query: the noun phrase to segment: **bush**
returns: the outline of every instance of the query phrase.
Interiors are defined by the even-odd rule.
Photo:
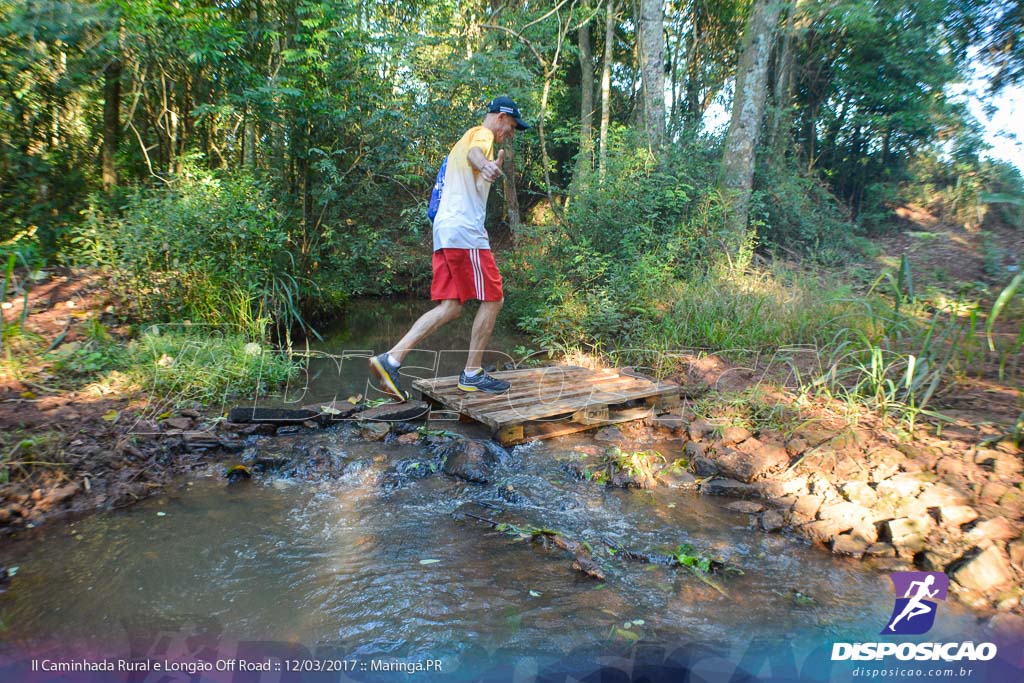
[[[723,225],[723,206],[716,187],[717,151],[705,141],[682,143],[656,159],[629,131],[618,130],[612,140],[605,180],[601,181],[596,171],[580,175],[563,225],[541,226],[521,231],[519,247],[506,266],[510,287],[517,293],[508,299],[511,313],[541,344],[580,346],[606,340],[640,340],[644,322],[661,314],[666,306],[664,295],[678,279],[698,273],[706,266],[708,252],[716,249]]]
[[[290,240],[290,217],[279,209],[267,183],[247,175],[221,175],[192,168],[177,176],[172,186],[131,191],[119,213],[103,206],[95,197],[86,215],[85,229],[75,245],[78,251],[112,272],[111,283],[116,293],[135,308],[134,313],[139,320],[182,320],[232,326],[241,331],[260,334],[270,320],[289,326],[300,321],[299,302],[303,287],[308,286],[293,253],[302,249]]]
[[[758,166],[752,198],[750,218],[752,225],[756,227],[759,243],[770,248],[779,247],[796,254],[813,256],[830,265],[843,260],[851,239],[858,232],[847,211],[822,182],[803,173],[790,162],[776,162],[764,160]]]

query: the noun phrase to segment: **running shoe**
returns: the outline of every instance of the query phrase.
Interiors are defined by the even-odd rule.
[[[387,353],[383,353],[370,359],[369,362],[371,370],[380,381],[381,387],[384,392],[393,396],[401,402],[408,400],[408,397],[402,388],[399,377],[399,372],[400,366],[392,364],[389,359]]]
[[[467,392],[471,392],[482,391],[488,393],[496,394],[503,393],[509,390],[510,386],[508,382],[494,378],[482,371],[473,376],[468,376],[464,370],[460,375],[458,385],[458,389]]]

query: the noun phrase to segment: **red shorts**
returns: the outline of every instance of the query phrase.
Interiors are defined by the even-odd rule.
[[[433,270],[433,279],[431,289],[431,299],[435,301],[457,299],[461,304],[472,299],[483,301],[499,301],[503,300],[502,279],[490,250],[448,248],[434,251],[432,260]]]

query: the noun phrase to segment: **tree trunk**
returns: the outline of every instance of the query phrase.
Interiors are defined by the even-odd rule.
[[[256,133],[255,118],[251,106],[247,106],[244,114],[245,118],[243,134],[243,167],[252,172],[256,167]]]
[[[727,250],[730,257],[740,256],[748,242],[747,225],[757,146],[764,109],[767,90],[768,64],[774,31],[783,5],[776,0],[755,0],[745,33],[743,50],[739,61],[731,122],[727,136],[722,166],[722,186],[730,208],[727,230]],[[745,265],[742,258],[738,265]]]
[[[506,201],[508,224],[513,244],[517,244],[517,237],[521,222],[515,178],[515,159],[510,147],[506,152],[504,159],[504,193]]]
[[[122,65],[119,59],[113,58],[104,69],[103,137],[101,164],[102,186],[105,191],[109,191],[118,185],[118,180],[115,159],[119,143],[120,124],[119,120],[120,98],[120,81]]]
[[[664,141],[665,132],[664,85],[664,23],[663,0],[640,0],[640,40],[639,51],[644,97],[645,127],[651,149],[658,149]]]
[[[605,41],[601,83],[601,106],[599,164],[599,178],[603,182],[606,172],[608,145],[608,133],[610,121],[610,100],[611,94],[610,83],[611,65],[613,54],[614,31],[616,20],[616,11],[615,0],[608,0],[605,29]]]
[[[589,22],[578,29],[578,37],[579,57],[581,69],[581,109],[580,116],[581,126],[580,149],[578,160],[578,170],[592,171],[593,163],[592,155],[593,151],[594,71],[590,27]]]

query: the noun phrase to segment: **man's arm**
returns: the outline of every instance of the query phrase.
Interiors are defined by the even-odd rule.
[[[503,175],[501,168],[504,155],[504,150],[499,151],[497,159],[493,161],[488,160],[480,147],[474,146],[470,148],[466,158],[472,166],[477,169],[486,181],[493,183]]]

